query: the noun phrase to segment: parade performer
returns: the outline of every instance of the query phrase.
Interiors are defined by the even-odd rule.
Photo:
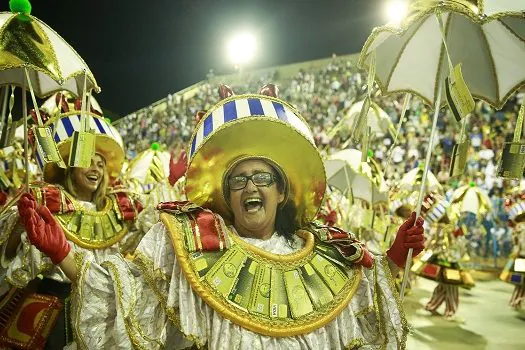
[[[451,319],[457,311],[459,304],[459,286],[470,289],[474,286],[474,281],[469,272],[463,269],[460,263],[466,253],[466,241],[461,228],[457,228],[450,220],[447,213],[450,203],[440,193],[430,193],[425,199],[422,205],[422,216],[430,227],[428,243],[425,251],[412,267],[412,271],[422,277],[439,282],[425,308],[433,314],[438,314],[438,308],[445,302],[445,317]]]
[[[141,201],[145,209],[140,216],[149,218],[143,220],[138,223],[147,225],[139,228],[146,233],[154,223],[158,222],[158,212],[155,207],[161,202],[177,201],[186,200],[183,188],[184,178],[184,174],[186,170],[186,161],[185,152],[182,152],[177,161],[169,152],[161,150],[159,144],[154,142],[149,149],[140,153],[133,159],[129,163],[123,177],[123,187],[135,193],[140,195]]]
[[[385,207],[388,201],[388,192],[380,165],[373,158],[373,153],[370,149],[364,158],[362,152],[356,149],[345,149],[331,155],[325,162],[327,173],[328,183],[347,194],[345,200],[337,200],[337,197],[333,198],[338,193],[333,191],[329,197],[342,211],[341,220],[337,222],[337,226],[349,231],[354,232],[361,241],[366,244],[367,248],[374,253],[384,253],[388,247],[383,245],[387,224],[390,221]]]
[[[523,302],[525,298],[525,194],[522,192],[509,198],[509,225],[513,231],[513,239],[514,247],[509,260],[504,269],[500,275],[500,279],[515,286],[509,303],[512,308],[524,315],[525,315],[525,307]]]
[[[484,190],[471,181],[466,184],[459,187],[454,191],[450,200],[451,206],[449,211],[452,221],[457,222],[458,226],[463,228],[464,233],[467,240],[467,251],[469,258],[473,260],[478,269],[483,269],[484,261],[484,250],[489,247],[484,247],[484,237],[487,233],[486,229],[483,225],[483,221],[491,211],[492,207],[492,203]]]
[[[5,276],[2,285],[5,290],[6,285],[11,287],[0,303],[0,344],[16,348],[40,348],[57,349],[62,348],[72,340],[69,309],[70,281],[60,269],[54,266],[63,258],[58,255],[44,255],[29,241],[28,233],[24,228],[28,224],[26,213],[38,206],[38,211],[46,221],[55,223],[54,232],[62,235],[64,245],[78,253],[89,251],[93,260],[102,262],[111,254],[133,251],[141,236],[134,228],[134,223],[141,208],[141,204],[124,192],[110,191],[108,185],[112,178],[118,175],[124,159],[124,152],[119,134],[102,116],[94,98],[91,104],[93,108],[87,115],[90,125],[94,129],[96,153],[92,158],[90,168],[61,168],[55,163],[42,163],[39,149],[34,153],[43,171],[44,182],[30,184],[29,192],[34,201],[29,203],[23,197],[18,203],[18,208],[12,207],[0,219],[0,241],[1,275]],[[67,164],[71,145],[73,132],[79,128],[80,101],[59,92],[44,103],[41,112],[46,124],[52,127],[59,152]]]
[[[81,348],[183,348],[194,345],[211,349],[294,349],[327,348],[336,349],[364,347],[396,349],[404,348],[408,329],[392,276],[405,261],[410,247],[416,256],[423,248],[423,220],[416,221],[415,214],[400,227],[395,241],[385,256],[373,256],[351,234],[338,229],[313,224],[326,187],[324,167],[308,126],[294,107],[274,97],[265,95],[236,95],[222,86],[221,95],[224,99],[208,111],[197,126],[188,149],[189,161],[186,177],[186,195],[191,202],[172,202],[159,205],[161,220],[144,236],[131,263],[116,254],[100,264],[87,252],[72,254],[56,222],[43,220],[36,203],[22,214],[32,242],[55,261],[76,283],[74,312],[77,346]],[[262,92],[271,96],[275,90],[267,87]],[[34,203],[27,194],[23,200]]]

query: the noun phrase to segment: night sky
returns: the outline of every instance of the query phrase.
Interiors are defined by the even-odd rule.
[[[346,54],[359,52],[372,28],[385,22],[383,7],[385,0],[243,0],[152,0],[146,1],[124,0],[86,0],[82,1],[48,0],[32,0],[32,14],[45,22],[61,35],[85,59],[103,91],[96,97],[102,106],[122,116],[147,105],[203,79],[212,67],[217,74],[231,73],[233,68],[227,57],[225,48],[228,37],[245,28],[257,35],[259,51],[250,68],[261,68],[328,57],[333,53]],[[8,9],[8,0],[2,0],[2,12]]]

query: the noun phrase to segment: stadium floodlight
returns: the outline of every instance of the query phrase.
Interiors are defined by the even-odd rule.
[[[247,32],[243,32],[238,34],[231,38],[229,42],[227,47],[229,56],[231,60],[235,65],[240,66],[244,65],[250,61],[253,57],[255,53],[256,49],[256,42],[255,38],[252,34]]]
[[[386,5],[386,13],[389,23],[396,25],[400,24],[407,14],[408,10],[408,0],[389,0]]]

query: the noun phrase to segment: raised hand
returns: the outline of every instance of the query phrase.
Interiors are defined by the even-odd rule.
[[[424,231],[423,226],[424,220],[420,217],[416,220],[416,215],[413,211],[411,215],[399,228],[396,237],[392,245],[387,252],[387,256],[399,267],[404,268],[409,249],[412,248],[414,257],[421,253],[424,248]]]
[[[170,161],[170,168],[169,181],[172,186],[176,183],[176,181],[184,175],[186,171],[187,167],[187,158],[186,151],[182,150],[176,163],[173,158],[173,154],[172,153],[172,158]]]
[[[58,264],[67,256],[71,249],[62,229],[53,216],[47,207],[39,205],[31,194],[25,193],[19,200],[17,205],[21,221],[25,228],[28,237],[31,243],[39,250],[50,258],[54,264]]]

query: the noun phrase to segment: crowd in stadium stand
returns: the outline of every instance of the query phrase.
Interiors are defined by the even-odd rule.
[[[486,231],[497,237],[499,242],[496,249],[501,249],[504,256],[508,254],[511,246],[509,234],[506,229],[506,213],[504,209],[502,195],[510,185],[496,176],[497,159],[505,141],[512,141],[516,117],[525,93],[522,92],[511,98],[501,111],[497,111],[484,102],[477,102],[475,112],[470,115],[466,128],[471,143],[465,177],[459,180],[448,178],[451,155],[454,144],[459,141],[461,126],[444,108],[438,118],[438,136],[435,141],[431,169],[442,183],[448,183],[451,191],[461,183],[473,182],[488,193],[493,202],[493,211],[484,224]],[[364,98],[366,91],[366,77],[351,60],[335,58],[321,69],[302,70],[292,79],[280,82],[274,70],[262,76],[247,76],[246,83],[231,86],[236,94],[258,92],[266,82],[278,83],[280,97],[294,104],[311,126],[319,148],[329,153],[348,147],[349,129],[342,129],[333,137],[329,137],[330,131],[354,103]],[[126,121],[118,123],[130,160],[137,153],[149,147],[150,143],[155,141],[176,152],[186,146],[196,123],[195,115],[199,111],[208,109],[218,100],[217,85],[204,82],[199,88],[195,96],[185,101],[174,95],[168,97],[168,107],[163,112],[154,114],[152,108],[126,117]],[[417,97],[411,100],[406,120],[402,124],[396,145],[392,148],[393,138],[389,133],[383,137],[373,139],[370,147],[376,160],[383,164],[388,184],[393,184],[406,172],[415,167],[424,160],[432,123],[432,111]],[[381,96],[377,93],[373,99],[390,117],[394,125],[397,126],[403,103],[404,95]],[[389,152],[392,160],[386,165]],[[484,254],[490,254],[487,247]]]

